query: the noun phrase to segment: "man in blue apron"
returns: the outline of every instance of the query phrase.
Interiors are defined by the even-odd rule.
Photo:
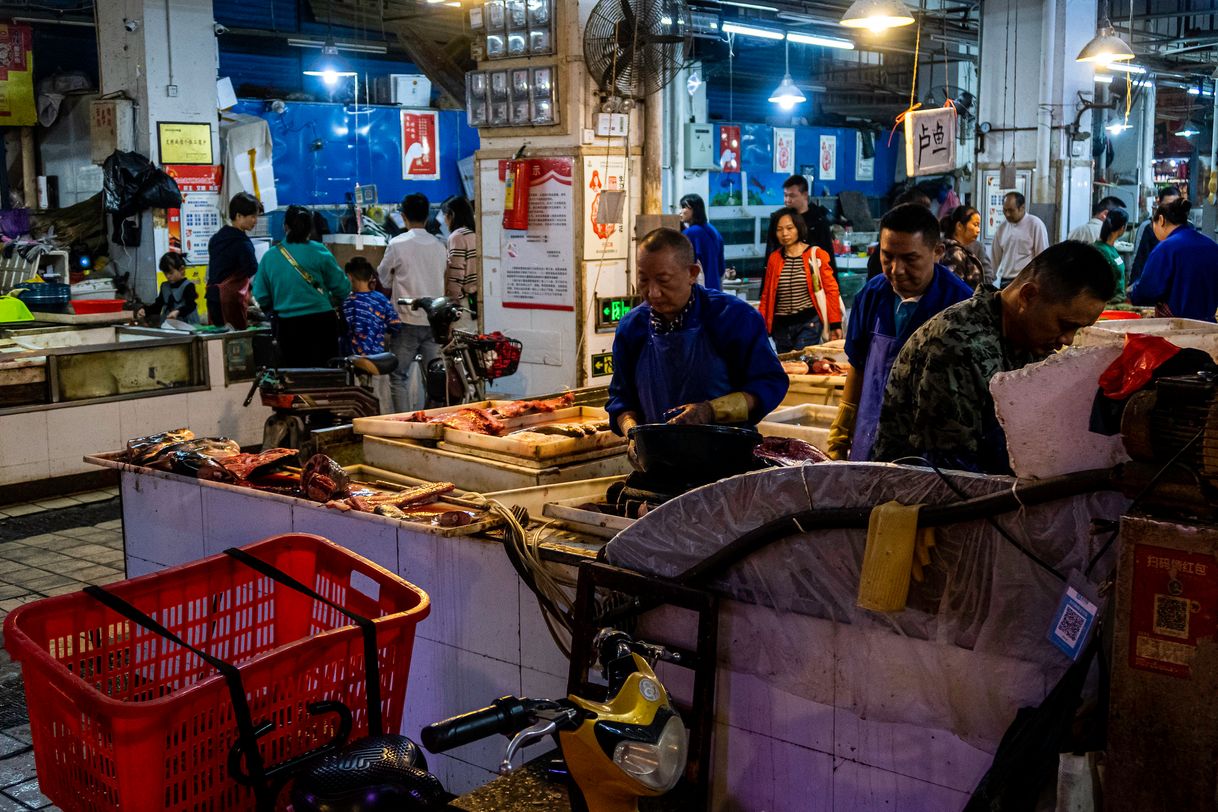
[[[729,424],[752,425],[775,408],[786,394],[789,381],[770,343],[761,314],[739,298],[703,288],[695,283],[699,270],[690,241],[677,230],[662,228],[650,232],[639,244],[636,261],[637,290],[644,300],[619,322],[613,345],[614,369],[607,408],[613,430],[625,436],[633,426],[643,423]]]
[[[865,461],[871,459],[886,383],[897,354],[915,330],[940,311],[973,295],[969,286],[953,272],[937,262],[944,254],[937,220],[926,207],[912,203],[895,206],[881,220],[879,249],[883,274],[870,280],[856,296],[848,322],[845,349],[850,365],[838,414],[830,431],[828,452],[832,458]]]

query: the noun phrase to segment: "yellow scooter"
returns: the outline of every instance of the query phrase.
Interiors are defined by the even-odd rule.
[[[638,798],[663,795],[675,786],[685,771],[688,743],[686,728],[649,662],[664,656],[664,649],[636,641],[620,631],[602,630],[594,643],[608,683],[607,702],[594,702],[573,695],[564,700],[536,700],[507,696],[484,708],[430,725],[422,731],[421,740],[430,752],[443,752],[495,734],[512,736],[499,769],[502,774],[512,771],[512,759],[521,747],[548,736],[555,736],[570,773],[573,809],[585,808],[590,812],[638,812]]]

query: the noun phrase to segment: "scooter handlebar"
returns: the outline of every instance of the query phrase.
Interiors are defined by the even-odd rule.
[[[496,700],[490,706],[431,724],[421,731],[422,744],[431,752],[440,753],[496,734],[511,735],[534,721],[534,703],[514,696],[506,696]]]

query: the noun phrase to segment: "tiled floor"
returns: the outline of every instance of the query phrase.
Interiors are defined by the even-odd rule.
[[[87,585],[113,582],[123,578],[122,530],[116,488],[112,488],[16,505],[0,505],[0,622],[19,605],[47,597],[77,591]],[[56,810],[40,791],[36,775],[23,687],[19,667],[11,661],[6,651],[0,646],[0,812],[35,809]]]

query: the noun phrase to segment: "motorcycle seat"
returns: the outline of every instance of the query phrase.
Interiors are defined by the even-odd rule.
[[[383,352],[367,356],[355,355],[348,356],[347,361],[358,370],[367,374],[378,375],[384,375],[393,372],[398,366],[398,359],[393,352]]]

